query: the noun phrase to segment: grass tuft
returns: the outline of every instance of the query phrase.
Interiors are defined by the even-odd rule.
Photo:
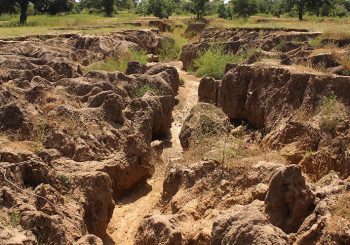
[[[151,86],[147,84],[143,85],[141,88],[140,87],[136,93],[136,97],[140,98],[144,96],[147,92],[150,92],[156,95],[160,95],[161,94],[160,90]]]

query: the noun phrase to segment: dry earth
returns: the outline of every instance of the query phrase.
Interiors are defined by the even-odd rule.
[[[72,35],[34,37],[0,40],[0,244],[91,244],[182,245],[237,244],[350,244],[350,178],[350,77],[346,59],[350,53],[346,45],[348,40],[330,40],[320,39],[318,45],[311,45],[322,34],[305,30],[260,28],[212,29],[209,23],[193,23],[185,33],[198,38],[182,48],[181,61],[143,65],[137,62],[129,62],[127,72],[86,71],[88,66],[113,57],[120,57],[129,53],[131,49],[144,49],[153,59],[168,39],[157,31],[141,30],[122,31],[100,36]],[[200,53],[219,43],[227,53],[244,57],[241,62],[227,64],[225,74],[219,81],[209,77],[198,78],[185,72],[188,68],[196,69],[193,61]],[[167,27],[161,23],[152,23],[158,26],[166,31]]]
[[[163,143],[164,147],[161,157],[155,165],[155,172],[151,178],[147,181],[147,185],[141,186],[130,195],[128,195],[117,202],[115,209],[108,228],[108,231],[113,241],[109,244],[134,244],[134,238],[138,227],[145,216],[151,214],[158,205],[161,195],[166,169],[182,162],[182,148],[180,143],[179,136],[184,120],[189,115],[190,109],[198,102],[198,87],[200,79],[183,71],[181,61],[167,63],[167,65],[176,67],[179,73],[180,78],[185,81],[184,85],[179,88],[179,94],[177,95],[178,103],[174,108],[173,115],[174,120],[169,134]]]

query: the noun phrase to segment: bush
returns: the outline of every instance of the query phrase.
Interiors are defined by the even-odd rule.
[[[199,56],[195,61],[195,68],[197,68],[197,73],[196,71],[197,76],[207,76],[212,77],[216,79],[220,79],[223,77],[225,69],[227,63],[235,63],[243,61],[246,57],[246,55],[234,55],[225,53],[222,47],[218,46],[213,47],[202,53]]]

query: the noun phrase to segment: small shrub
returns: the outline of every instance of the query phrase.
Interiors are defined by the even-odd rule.
[[[198,58],[194,62],[196,69],[197,67],[196,75],[201,77],[206,76],[212,77],[216,79],[220,79],[223,77],[225,69],[227,63],[234,63],[241,62],[245,59],[247,54],[235,55],[229,54],[225,54],[223,47],[217,46],[211,48],[204,52],[200,54]]]
[[[159,89],[153,87],[147,84],[144,85],[140,88],[139,89],[136,93],[136,97],[140,98],[144,96],[147,92],[151,92],[155,94],[155,95],[159,95],[161,94],[159,90]]]
[[[12,227],[16,227],[19,224],[20,220],[20,213],[16,211],[12,212],[9,215],[9,220],[10,224]]]
[[[180,86],[184,86],[185,84],[185,80],[181,78],[180,79]]]
[[[342,104],[337,100],[337,96],[336,96],[333,91],[331,94],[323,98],[321,106],[321,110],[320,115],[321,116],[320,125],[321,129],[322,129],[328,132],[333,132],[338,124],[340,122],[344,120],[346,116],[346,113],[344,108]]]

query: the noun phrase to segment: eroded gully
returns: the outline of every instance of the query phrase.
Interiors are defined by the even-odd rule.
[[[166,168],[177,163],[181,160],[182,150],[179,139],[179,136],[183,122],[193,106],[198,102],[198,92],[199,78],[186,72],[181,70],[182,62],[178,61],[173,61],[166,64],[168,65],[176,67],[179,73],[181,79],[185,80],[185,84],[179,88],[179,93],[177,96],[179,103],[174,107],[173,114],[173,121],[169,138],[164,143],[166,146],[162,154],[162,159],[163,161],[155,166],[155,172],[151,179],[147,180],[147,185],[143,185],[133,191],[128,195],[119,200],[115,207],[114,212],[107,230],[107,232],[111,239],[109,244],[128,245],[134,244],[134,239],[136,231],[144,216],[152,213],[156,208],[161,195],[165,171]]]

